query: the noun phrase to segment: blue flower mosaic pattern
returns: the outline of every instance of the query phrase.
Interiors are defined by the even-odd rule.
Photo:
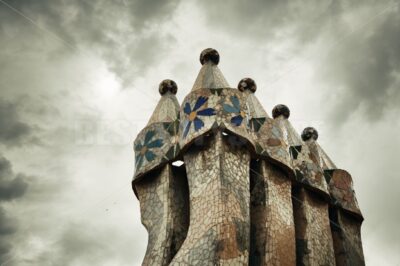
[[[208,100],[208,97],[200,96],[197,100],[192,110],[189,102],[186,102],[186,103],[183,110],[186,115],[187,120],[185,122],[183,137],[185,138],[187,135],[189,131],[191,125],[193,122],[195,131],[197,131],[203,127],[204,126],[204,122],[198,117],[201,116],[210,116],[215,115],[215,110],[212,108],[206,108],[199,110]]]
[[[223,108],[225,112],[235,114],[237,114],[231,118],[231,123],[236,126],[240,126],[244,119],[246,115],[245,112],[240,109],[240,103],[239,99],[235,96],[231,96],[230,99],[232,105],[227,104],[223,104]]]
[[[163,147],[163,143],[162,139],[160,139],[152,140],[155,135],[155,131],[152,130],[147,132],[144,139],[143,144],[139,143],[136,144],[134,148],[136,153],[136,159],[135,157],[136,165],[136,169],[139,169],[142,165],[145,159],[149,162],[153,161],[156,157],[156,155],[151,150],[151,149]]]

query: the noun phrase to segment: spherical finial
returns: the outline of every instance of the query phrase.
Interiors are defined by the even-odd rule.
[[[159,85],[159,91],[161,95],[163,95],[168,92],[172,92],[170,93],[175,94],[177,93],[177,85],[174,81],[169,79],[164,79]]]
[[[218,65],[220,57],[218,51],[212,48],[208,48],[204,50],[203,50],[200,55],[200,61],[203,66],[206,62],[212,62],[213,64]]]
[[[275,106],[272,111],[272,115],[274,119],[282,115],[287,119],[288,119],[290,115],[290,111],[288,107],[287,106],[282,104],[279,104]]]
[[[312,127],[306,127],[303,131],[301,135],[303,141],[306,141],[312,138],[312,139],[317,140],[318,138],[318,133],[316,129]]]
[[[250,78],[244,78],[239,82],[238,86],[238,90],[244,92],[242,91],[248,90],[252,92],[253,94],[256,91],[257,87],[257,86],[254,80]]]

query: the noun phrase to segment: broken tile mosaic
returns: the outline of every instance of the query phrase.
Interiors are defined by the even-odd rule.
[[[355,194],[351,175],[346,171],[337,167],[318,143],[318,133],[315,128],[307,127],[300,136],[289,121],[290,109],[281,103],[273,108],[271,119],[256,96],[257,85],[250,77],[239,81],[237,88],[231,88],[219,68],[220,55],[215,49],[209,48],[201,52],[200,59],[202,66],[191,90],[180,106],[176,97],[178,86],[173,80],[163,80],[158,87],[161,97],[146,127],[140,131],[134,142],[135,170],[132,187],[140,203],[141,220],[149,235],[146,253],[142,265],[351,265],[365,265],[361,237],[361,226],[363,219]]]

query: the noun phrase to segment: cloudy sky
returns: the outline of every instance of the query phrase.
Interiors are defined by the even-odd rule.
[[[146,123],[159,98],[158,83],[167,77],[177,81],[179,101],[189,92],[200,67],[198,59],[201,49],[215,47],[221,54],[220,68],[233,88],[242,77],[252,77],[258,84],[257,96],[269,112],[277,103],[284,103],[291,108],[291,121],[300,132],[306,126],[315,126],[320,133],[319,142],[339,167],[348,170],[353,176],[359,203],[365,217],[362,234],[367,265],[400,265],[399,191],[400,178],[396,169],[400,150],[400,7],[397,1],[384,0],[376,1],[324,0],[302,1],[253,1],[235,0],[227,1],[97,0],[50,0],[44,1],[0,0],[0,265],[139,265],[145,253],[147,234],[140,222],[139,206],[130,186],[134,162],[132,143],[137,133]]]

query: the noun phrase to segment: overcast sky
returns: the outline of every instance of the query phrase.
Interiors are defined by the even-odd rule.
[[[239,0],[223,1],[137,0],[95,1],[91,0],[47,1],[0,0],[0,264],[9,265],[140,265],[147,245],[147,234],[140,222],[139,206],[130,186],[134,163],[132,143],[138,131],[144,127],[159,99],[158,83],[167,77],[177,82],[180,102],[190,90],[200,67],[198,56],[204,48],[215,47],[221,55],[220,68],[233,88],[242,77],[252,77],[259,86],[256,94],[269,113],[276,104],[283,103],[291,109],[291,121],[299,132],[306,126],[315,126],[319,132],[319,141],[338,167],[348,170],[352,174],[359,203],[365,219],[361,232],[367,265],[400,265],[399,191],[400,179],[397,169],[400,149],[400,7],[397,1],[345,1],[325,0],[303,1],[249,1]]]

